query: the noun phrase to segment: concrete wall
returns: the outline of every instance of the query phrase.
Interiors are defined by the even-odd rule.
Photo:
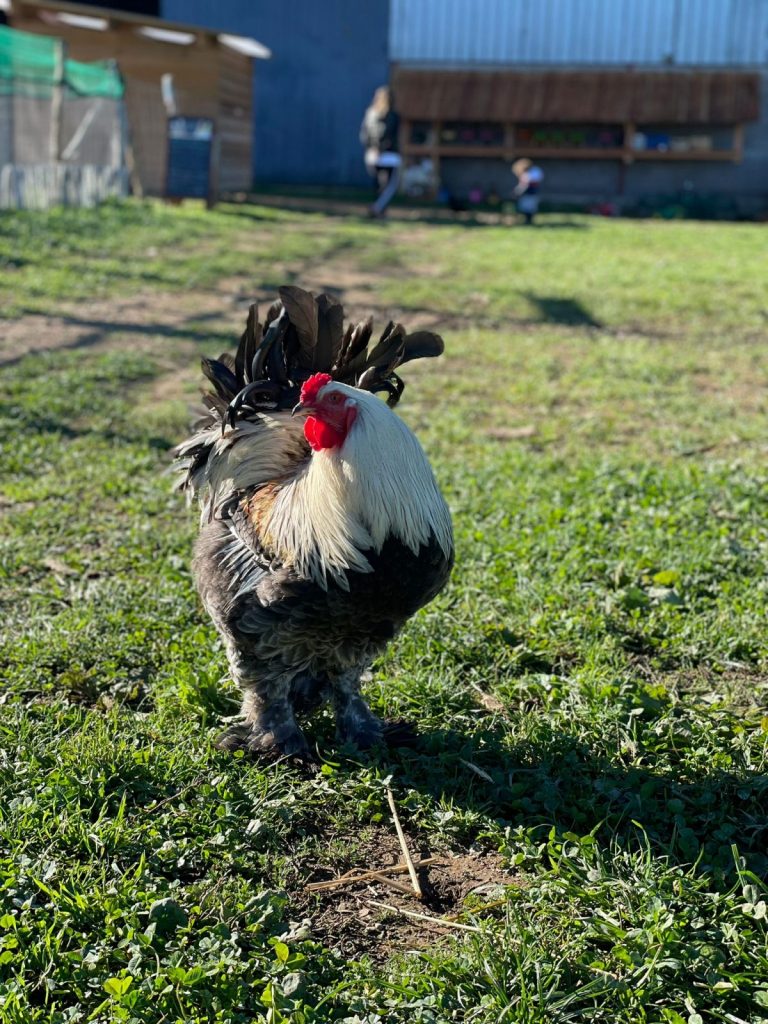
[[[256,60],[255,81],[254,177],[267,182],[319,184],[363,184],[366,180],[358,134],[363,114],[375,88],[388,80],[388,34],[389,0],[245,0],[161,0],[161,17],[252,36],[270,48],[274,56],[268,61]]]

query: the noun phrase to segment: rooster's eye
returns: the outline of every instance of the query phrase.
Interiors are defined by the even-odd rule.
[[[338,404],[341,400],[342,396],[338,393],[333,393],[328,396],[328,401],[333,404]]]

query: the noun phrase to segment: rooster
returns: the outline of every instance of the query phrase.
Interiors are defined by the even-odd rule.
[[[401,325],[390,322],[370,352],[372,319],[343,328],[343,307],[332,297],[285,286],[260,327],[257,307],[252,305],[236,356],[203,361],[203,371],[215,390],[202,396],[208,410],[190,438],[175,450],[183,474],[181,488],[201,503],[201,526],[194,563],[195,581],[206,609],[224,641],[233,678],[243,692],[241,719],[218,738],[219,748],[313,763],[314,757],[296,718],[332,700],[338,741],[366,750],[387,739],[387,725],[372,713],[360,693],[361,674],[414,613],[438,594],[448,580],[454,557],[450,514],[419,441],[393,410],[405,386],[394,370],[408,360],[442,353],[442,338],[424,330],[408,336]]]

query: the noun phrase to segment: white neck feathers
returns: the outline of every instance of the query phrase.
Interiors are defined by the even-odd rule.
[[[453,546],[450,514],[420,443],[404,423],[375,395],[339,384],[333,386],[355,400],[359,413],[341,447],[315,452],[306,467],[278,493],[266,527],[266,540],[284,564],[292,565],[300,575],[325,586],[330,580],[347,587],[346,571],[371,572],[365,551],[379,552],[389,535],[398,539],[415,553],[433,536],[447,557]]]

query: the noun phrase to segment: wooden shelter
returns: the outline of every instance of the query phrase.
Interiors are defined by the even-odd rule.
[[[46,0],[5,0],[8,21],[14,29],[61,38],[65,43],[67,56],[80,61],[115,60],[124,79],[129,138],[133,156],[135,186],[145,194],[162,196],[168,194],[169,168],[169,117],[176,115],[210,124],[213,131],[210,153],[209,198],[222,191],[249,190],[252,184],[253,88],[253,59],[270,57],[270,51],[255,40],[210,29],[104,8]]]
[[[740,161],[742,153],[744,123],[760,117],[760,76],[746,71],[597,69],[593,70],[448,70],[399,66],[393,72],[393,87],[402,122],[402,150],[408,158],[430,157],[437,170],[441,158],[458,157],[509,159],[518,157],[621,161],[626,165],[638,160]]]

